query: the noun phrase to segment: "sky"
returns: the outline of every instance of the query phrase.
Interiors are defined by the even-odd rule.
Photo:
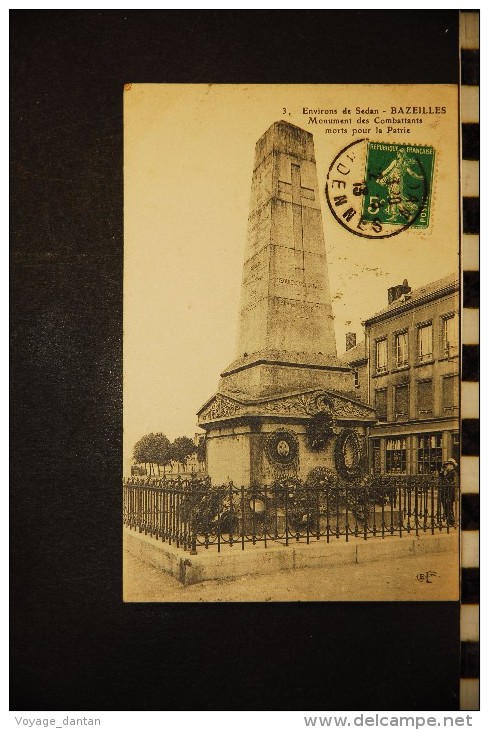
[[[458,115],[456,86],[413,86],[221,85],[133,84],[124,91],[124,473],[128,472],[134,443],[146,433],[161,431],[171,439],[197,432],[196,412],[216,391],[220,373],[234,360],[239,300],[255,143],[273,122],[283,119],[313,132],[320,192],[324,191],[328,167],[341,149],[359,137],[350,136],[354,128],[370,131],[359,135],[378,141],[433,145],[436,153],[431,222],[428,231],[409,230],[390,239],[372,240],[352,235],[335,221],[322,194],[321,203],[338,354],[344,352],[345,332],[352,331],[362,340],[362,320],[387,306],[387,288],[407,280],[413,289],[456,271],[459,265],[458,172]],[[371,110],[379,109],[380,117],[389,116],[392,106],[445,107],[445,114],[418,114],[423,123],[401,126],[406,131],[387,135],[385,123],[377,136]],[[353,125],[346,135],[325,133],[326,124],[309,124],[310,110],[351,108]],[[370,122],[356,124],[359,117]]]

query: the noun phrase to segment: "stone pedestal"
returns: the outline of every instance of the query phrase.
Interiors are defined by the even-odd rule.
[[[357,479],[365,466],[366,428],[376,420],[374,411],[368,406],[343,395],[319,389],[308,389],[274,397],[246,400],[221,391],[210,399],[199,412],[199,425],[206,430],[208,471],[214,484],[221,484],[232,480],[235,485],[268,484],[283,478],[298,478],[305,480],[312,469],[321,466],[336,472],[340,471],[340,476],[348,481],[350,473]],[[315,432],[318,441],[312,440]]]

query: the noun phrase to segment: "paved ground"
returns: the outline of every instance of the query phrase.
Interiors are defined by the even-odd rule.
[[[126,552],[124,558],[124,601],[129,602],[159,602],[314,601],[332,600],[336,601],[409,600],[458,600],[459,569],[458,564],[458,535],[453,533],[453,550],[425,555],[404,557],[367,563],[332,566],[328,568],[280,571],[271,575],[249,576],[227,581],[209,581],[185,587],[168,574],[146,564]],[[429,578],[431,582],[419,579],[419,575],[428,571],[436,573]]]

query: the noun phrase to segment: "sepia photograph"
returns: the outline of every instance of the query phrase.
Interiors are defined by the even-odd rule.
[[[127,84],[124,90],[124,184],[125,206],[124,311],[124,601],[214,601],[459,600],[459,267],[458,86],[320,85],[187,85]]]

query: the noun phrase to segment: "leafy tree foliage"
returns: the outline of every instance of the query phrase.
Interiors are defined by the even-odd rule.
[[[158,473],[160,473],[160,467],[165,466],[170,463],[172,456],[171,445],[169,440],[163,433],[158,433],[154,435],[153,446],[153,458],[158,468]]]
[[[206,438],[205,436],[201,436],[198,443],[197,450],[197,459],[200,463],[204,463],[206,459]]]
[[[197,448],[193,441],[188,437],[182,436],[175,439],[175,440],[171,446],[172,460],[176,461],[184,467],[189,456],[196,452]]]
[[[136,464],[144,464],[147,473],[149,468],[149,476],[161,475],[161,467],[164,467],[173,461],[179,463],[184,467],[189,456],[197,451],[197,447],[189,437],[183,436],[176,438],[174,442],[170,443],[169,439],[162,433],[151,433],[144,436],[135,444],[133,451],[133,459]]]
[[[150,464],[150,474],[151,472],[151,468],[150,447],[152,438],[155,434],[149,434],[142,437],[135,445],[133,451],[133,457],[134,461],[138,464],[144,464],[146,471],[148,463]]]
[[[151,433],[144,436],[135,444],[133,452],[133,458],[136,463],[144,463],[146,469],[149,464],[149,474],[154,475],[157,469],[160,475],[160,467],[170,463],[172,457],[170,441],[163,433]]]

